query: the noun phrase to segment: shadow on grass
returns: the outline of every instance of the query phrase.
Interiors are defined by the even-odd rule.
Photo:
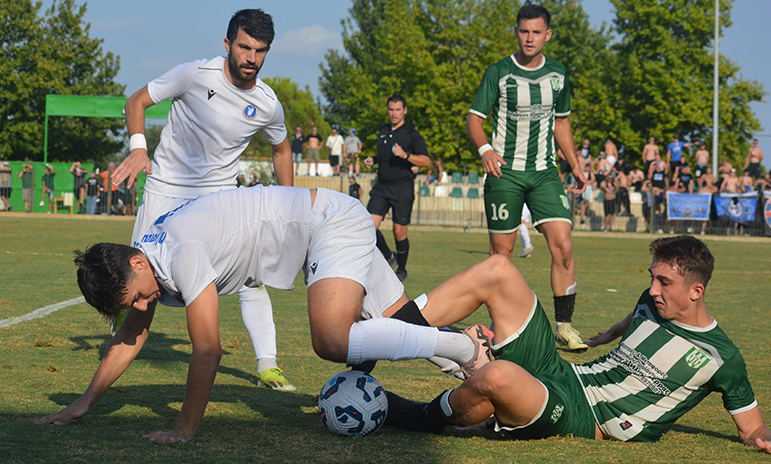
[[[148,361],[163,365],[178,363],[189,364],[190,352],[177,349],[181,346],[190,347],[190,339],[182,338],[173,338],[162,332],[152,332],[147,342],[134,361]],[[99,360],[103,358],[111,339],[110,335],[100,335],[96,336],[89,336],[73,337],[69,339],[77,346],[72,350],[82,350],[99,349]],[[226,374],[248,381],[256,385],[259,379],[256,375],[226,366],[220,365],[217,373]],[[223,357],[231,353],[223,347],[222,351]]]
[[[670,430],[672,431],[696,435],[701,435],[737,442],[741,442],[737,435],[727,435],[713,430],[709,430],[688,426],[679,425],[675,424]]]
[[[212,391],[209,403],[216,406],[210,407],[210,413],[228,416],[218,411],[225,410],[238,411],[239,416],[255,413],[254,417],[286,423],[292,417],[289,413],[293,411],[299,414],[302,408],[310,408],[316,405],[316,398],[310,395],[280,392],[254,386],[232,385],[215,385]],[[185,384],[169,385],[152,385],[128,386],[117,386],[110,388],[89,413],[78,421],[84,421],[93,416],[111,416],[126,407],[132,407],[148,409],[158,416],[167,420],[173,425],[179,413],[179,404],[184,400]],[[53,393],[48,395],[48,399],[64,408],[81,396],[73,393]],[[249,411],[243,411],[244,405]]]
[[[184,385],[152,385],[112,387],[87,415],[67,426],[35,425],[30,422],[36,417],[26,412],[0,413],[0,426],[10,433],[1,433],[0,452],[13,462],[110,462],[137,461],[163,463],[170,462],[368,462],[438,462],[438,446],[433,436],[385,428],[368,437],[357,439],[335,436],[328,432],[315,409],[317,398],[309,394],[277,392],[264,388],[240,385],[214,385],[208,409],[195,440],[188,444],[155,444],[143,439],[141,435],[160,430],[169,430],[174,427],[184,393]],[[78,394],[55,393],[47,397],[62,408],[78,398]]]
[[[479,250],[475,249],[471,250],[467,249],[462,249],[457,251],[461,253],[472,254],[476,254],[485,255],[485,257],[489,256],[489,250]]]

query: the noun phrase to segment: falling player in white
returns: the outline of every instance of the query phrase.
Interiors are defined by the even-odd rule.
[[[359,200],[331,190],[257,186],[246,189],[229,189],[202,196],[160,217],[139,241],[137,247],[102,242],[76,254],[78,284],[87,301],[108,318],[123,308],[131,308],[84,394],[65,409],[36,420],[40,423],[66,424],[86,414],[138,355],[148,336],[157,300],[169,306],[186,306],[187,325],[192,347],[185,398],[175,430],[151,433],[145,437],[155,441],[189,441],[195,436],[211,392],[222,353],[220,342],[218,294],[231,294],[245,285],[292,289],[297,274],[303,269],[308,289],[308,310],[313,349],[321,358],[353,365],[379,359],[398,360],[441,356],[457,361],[468,376],[489,360],[489,331],[476,325],[463,333],[445,331],[406,322],[398,316],[407,307],[418,313],[424,308],[440,307],[449,310],[469,296],[446,298],[422,295],[414,301],[408,301],[401,283],[375,245],[375,227],[367,211]],[[475,296],[473,304],[477,307],[483,302]]]

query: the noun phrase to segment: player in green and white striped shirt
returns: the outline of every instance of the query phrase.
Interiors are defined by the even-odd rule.
[[[541,53],[546,41],[551,38],[550,14],[544,7],[530,4],[522,7],[518,12],[516,33],[520,49],[514,54],[487,68],[474,100],[467,120],[467,131],[472,142],[478,149],[487,178],[484,187],[484,195],[491,254],[502,254],[510,257],[515,244],[524,204],[530,209],[535,227],[545,235],[552,257],[551,278],[557,327],[555,335],[558,344],[571,351],[582,351],[588,348],[582,341],[578,332],[570,326],[575,303],[575,268],[572,254],[570,205],[561,183],[555,161],[557,144],[573,169],[576,180],[575,194],[581,194],[585,188],[586,178],[579,166],[575,152],[571,127],[567,117],[570,113],[570,89],[565,67]],[[489,144],[481,122],[492,113],[492,140]]]
[[[496,360],[484,366],[456,389],[445,391],[429,404],[411,402],[388,392],[389,412],[386,424],[413,430],[439,432],[448,425],[481,423],[494,414],[496,430],[507,430],[512,438],[525,439],[572,435],[577,437],[631,441],[656,441],[684,414],[692,409],[711,392],[721,393],[725,408],[736,424],[739,436],[744,443],[771,454],[771,432],[763,420],[749,381],[742,355],[706,310],[705,291],[713,270],[714,258],[704,243],[691,235],[661,238],[652,243],[651,287],[643,293],[634,310],[620,322],[590,339],[589,344],[596,347],[622,337],[617,348],[594,361],[580,365],[571,364],[560,357],[551,340],[551,328],[542,307],[515,267],[506,258],[496,262],[495,277],[474,270],[491,264],[492,257],[447,282],[453,289],[467,291],[464,286],[485,289],[495,330],[493,350]],[[501,308],[496,304],[505,291],[519,295]],[[447,322],[436,319],[430,307],[425,307],[425,317],[433,323]],[[487,285],[503,278],[511,283],[504,288]],[[458,307],[465,302],[458,297]]]

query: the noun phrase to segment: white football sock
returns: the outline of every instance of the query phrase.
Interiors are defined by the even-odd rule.
[[[348,353],[346,362],[350,365],[356,365],[366,361],[377,360],[389,360],[393,361],[411,359],[428,358],[434,355],[439,330],[435,328],[420,326],[389,318],[375,318],[354,323],[349,332],[349,340]]]
[[[435,355],[453,360],[459,363],[464,363],[470,361],[474,356],[476,350],[476,346],[469,336],[463,333],[444,331],[440,331],[436,343]]]
[[[269,296],[264,286],[256,288],[244,287],[239,290],[242,319],[251,339],[257,360],[259,373],[271,368],[277,367],[276,358],[277,352],[275,323],[273,319],[272,306]]]
[[[472,340],[465,334],[453,332],[440,331],[436,328],[420,326],[389,318],[378,318],[358,322],[353,324],[349,333],[349,343],[348,354],[346,362],[352,366],[367,361],[384,359],[393,361],[411,359],[426,359],[436,355],[462,363],[468,361],[474,356],[475,346]]]

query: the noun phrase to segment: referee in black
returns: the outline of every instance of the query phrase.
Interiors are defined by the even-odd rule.
[[[387,99],[388,115],[390,122],[380,128],[377,144],[377,156],[364,159],[365,166],[369,168],[378,163],[378,174],[377,181],[370,192],[370,197],[367,208],[372,216],[376,230],[377,246],[391,265],[397,264],[396,276],[404,283],[408,280],[406,266],[409,250],[409,243],[407,235],[414,199],[414,180],[417,174],[412,171],[413,166],[422,167],[429,167],[431,162],[425,141],[418,131],[411,125],[406,123],[407,105],[405,98],[399,95],[394,95]],[[396,254],[391,251],[379,229],[380,224],[390,208],[392,208],[393,230],[396,247]]]

